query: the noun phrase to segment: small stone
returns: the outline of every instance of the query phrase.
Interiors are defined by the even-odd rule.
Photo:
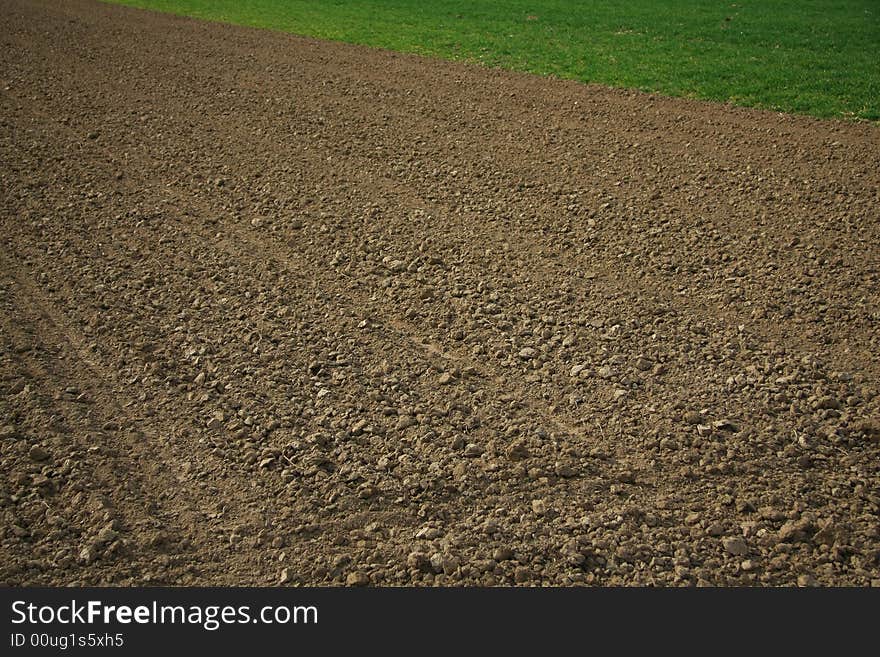
[[[396,430],[405,430],[416,425],[417,421],[413,417],[409,415],[401,415],[398,419],[396,426]]]
[[[744,538],[748,538],[754,536],[760,527],[759,523],[755,521],[746,521],[739,524],[742,534]]]
[[[441,385],[446,385],[452,382],[454,378],[451,373],[447,372],[443,372],[439,377],[438,382]]]
[[[447,557],[443,559],[443,575],[456,575],[461,567],[461,560],[456,557]]]
[[[750,513],[755,510],[755,506],[754,502],[748,499],[737,499],[735,502],[735,508],[738,513]]]
[[[627,470],[622,472],[617,475],[617,481],[621,483],[628,484],[636,484],[636,477],[635,473],[629,470]]]
[[[348,574],[346,578],[346,584],[349,586],[365,586],[369,584],[370,580],[369,576],[365,573],[361,571],[355,571]]]
[[[764,520],[773,521],[781,521],[785,519],[785,514],[779,510],[768,506],[763,506],[758,509],[759,516]]]
[[[853,424],[853,431],[860,434],[864,435],[864,437],[873,442],[880,442],[880,420],[872,420],[871,419],[858,421]]]
[[[548,511],[548,506],[545,500],[541,499],[536,499],[531,502],[531,506],[534,513],[538,515],[544,515]]]
[[[484,451],[482,447],[474,443],[469,443],[465,448],[464,452],[464,456],[471,458],[478,457],[482,455]]]
[[[16,429],[13,425],[4,425],[0,430],[0,439],[14,439],[18,437],[18,433]]]
[[[536,350],[529,347],[525,347],[519,351],[519,357],[526,360],[531,359],[535,356]]]
[[[743,561],[740,565],[741,569],[745,572],[749,572],[754,571],[757,567],[756,561],[749,559]]]
[[[508,547],[497,547],[493,552],[492,557],[495,561],[500,562],[507,561],[513,559],[514,554],[512,549]]]
[[[282,585],[288,582],[290,578],[289,577],[289,568],[283,568],[278,579],[278,585]]]
[[[579,364],[575,365],[571,368],[570,373],[569,373],[571,377],[576,377],[580,375],[588,366],[584,364]]]
[[[385,262],[387,268],[394,273],[401,273],[405,271],[406,267],[406,263],[401,260],[392,259]]]
[[[96,546],[90,544],[83,547],[79,554],[79,559],[86,564],[90,564],[97,559],[98,553]]]
[[[33,445],[30,449],[28,453],[29,458],[34,461],[38,462],[47,461],[50,457],[49,452],[39,445]]]
[[[454,557],[445,554],[443,555],[439,555],[439,559],[435,560],[432,556],[432,566],[437,573],[442,573],[446,575],[452,575],[456,573],[461,564],[460,565],[460,560]]]
[[[365,483],[358,487],[357,492],[358,497],[362,499],[369,499],[379,494],[380,490],[372,484],[368,483]]]
[[[709,525],[706,529],[706,533],[710,536],[717,537],[723,534],[725,529],[723,524],[719,522],[716,522]]]
[[[787,521],[780,529],[778,535],[779,542],[784,543],[793,543],[805,541],[808,539],[814,528],[812,523],[807,518],[795,521]]]
[[[653,363],[648,359],[642,356],[641,356],[636,359],[635,364],[636,368],[642,371],[648,371],[653,367]]]
[[[431,563],[429,555],[420,551],[412,551],[407,558],[407,565],[411,568],[425,572],[431,571]]]
[[[289,227],[296,230],[301,229],[303,226],[303,222],[298,219],[294,219],[289,222]]]
[[[620,561],[625,562],[631,563],[635,561],[637,555],[633,548],[627,545],[621,545],[615,550],[615,555]]]
[[[512,442],[507,451],[507,455],[511,460],[516,461],[524,459],[529,456],[529,450],[525,441],[521,439]]]
[[[577,540],[572,539],[566,542],[562,547],[561,552],[566,558],[567,563],[574,566],[580,566],[586,561],[586,557],[581,549]]]
[[[733,433],[739,433],[740,429],[739,425],[731,420],[727,419],[723,419],[712,422],[712,426],[715,430]]]
[[[258,217],[254,217],[251,221],[251,225],[255,228],[261,228],[264,224],[264,222],[262,218]]]
[[[688,424],[695,425],[699,425],[703,423],[704,418],[702,414],[698,412],[694,411],[690,411],[684,415],[683,420]]]
[[[112,541],[118,537],[118,533],[114,527],[115,522],[110,522],[99,531],[95,539],[96,544],[103,545]]]
[[[204,372],[201,372],[195,377],[193,382],[197,385],[203,385],[206,379],[206,376]]]
[[[812,538],[813,544],[822,545],[833,546],[838,539],[838,531],[833,522],[830,520],[814,534]]]
[[[597,375],[604,379],[609,379],[614,376],[614,370],[609,366],[606,365],[601,367],[597,370]]]
[[[56,491],[56,486],[53,480],[43,475],[35,475],[31,484],[44,496],[52,496]]]
[[[840,410],[841,406],[841,402],[835,397],[827,396],[828,397],[823,397],[817,400],[814,407],[818,410]]]
[[[554,471],[557,476],[564,478],[571,478],[576,476],[577,472],[575,468],[568,464],[560,461],[556,461],[554,467]]]
[[[516,583],[524,583],[528,581],[532,578],[532,572],[528,567],[520,566],[515,569],[514,575],[514,579]]]
[[[803,574],[798,576],[797,583],[799,587],[814,587],[818,586],[818,582],[816,580],[812,575],[808,574]]]
[[[338,568],[342,568],[351,563],[351,557],[347,555],[341,554],[335,556],[332,561],[331,564],[334,569]]]
[[[722,545],[727,552],[735,556],[743,556],[749,553],[749,548],[743,539],[739,537],[727,537],[722,540]]]

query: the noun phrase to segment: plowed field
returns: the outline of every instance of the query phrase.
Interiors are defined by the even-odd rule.
[[[880,565],[880,133],[874,125],[819,120],[606,89],[82,1],[0,0],[0,580],[8,584],[341,585],[879,585]]]

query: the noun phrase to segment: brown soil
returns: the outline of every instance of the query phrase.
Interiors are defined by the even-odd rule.
[[[0,581],[14,585],[60,584],[687,585],[880,585],[880,131],[872,125],[822,121],[587,86],[75,0],[0,0],[0,514]]]

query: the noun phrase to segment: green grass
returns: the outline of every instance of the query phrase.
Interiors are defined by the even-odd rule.
[[[245,25],[456,60],[476,61],[488,65],[583,81],[818,116],[880,120],[880,2],[876,0],[580,0],[111,0],[117,3]]]

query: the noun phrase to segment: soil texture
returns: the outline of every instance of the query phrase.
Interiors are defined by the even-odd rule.
[[[10,585],[801,585],[880,585],[880,133],[874,125],[817,120],[585,85],[140,11],[86,0],[0,0],[0,581]]]

